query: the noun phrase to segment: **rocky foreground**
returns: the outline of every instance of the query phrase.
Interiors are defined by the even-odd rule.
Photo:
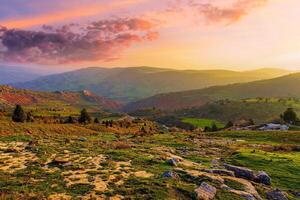
[[[246,166],[238,166],[229,158],[236,154],[240,148],[265,148],[266,144],[252,144],[242,140],[227,139],[198,134],[184,133],[169,133],[138,136],[125,134],[121,135],[111,133],[75,134],[66,136],[59,134],[46,134],[41,131],[41,135],[8,135],[1,137],[0,148],[0,185],[1,199],[120,199],[201,199],[205,200],[216,199],[237,199],[258,200],[263,199],[278,200],[295,199],[299,198],[299,190],[295,189],[300,185],[300,181],[296,179],[296,186],[289,189],[277,187],[282,185],[276,178],[274,183],[272,175],[267,172],[271,169],[259,170],[252,169]],[[282,181],[286,181],[287,177],[281,177]]]

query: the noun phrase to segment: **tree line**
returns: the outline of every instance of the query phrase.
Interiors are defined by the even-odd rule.
[[[30,122],[34,122],[34,117],[32,113],[33,112],[25,112],[21,105],[16,105],[16,106],[12,114],[12,118],[11,116],[12,121],[19,123]],[[83,124],[87,124],[92,122],[92,118],[85,108],[81,110],[80,115],[77,120],[79,123]],[[70,116],[65,120],[65,123],[70,123],[68,124],[75,123],[76,121],[76,119],[74,117]],[[99,119],[95,117],[94,122],[95,123],[100,123]]]

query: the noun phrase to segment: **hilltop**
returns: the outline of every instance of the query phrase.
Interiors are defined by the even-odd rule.
[[[13,85],[19,88],[30,89],[42,91],[48,91],[65,90],[70,91],[89,90],[98,95],[125,102],[135,101],[139,99],[148,97],[160,93],[174,92],[188,90],[199,89],[211,86],[253,81],[272,78],[282,76],[291,73],[290,71],[268,68],[250,71],[239,72],[226,70],[179,70],[159,68],[145,67],[115,68],[104,68],[92,67],[64,73],[41,77],[32,81],[15,84]]]
[[[40,92],[22,89],[17,89],[10,86],[0,86],[0,107],[13,107],[17,104],[29,107],[36,108],[45,108],[60,109],[77,108],[88,107],[100,110],[102,109],[107,110],[115,110],[121,107],[119,103],[108,99],[103,97],[98,96],[91,92],[86,90],[75,92],[55,91],[57,92]]]
[[[170,93],[161,94],[153,96],[149,98],[143,99],[139,101],[131,103],[125,106],[124,110],[128,111],[132,111],[140,109],[150,108],[155,107],[164,110],[173,110],[180,109],[203,106],[208,103],[213,101],[226,99],[234,100],[238,100],[248,98],[255,98],[259,97],[264,98],[274,97],[279,98],[300,97],[300,85],[298,84],[300,81],[300,73],[296,73],[273,79],[252,82],[210,87],[204,89]]]

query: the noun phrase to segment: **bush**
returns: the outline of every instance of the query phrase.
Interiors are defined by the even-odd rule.
[[[32,114],[32,112],[28,112],[26,117],[26,121],[29,122],[34,122],[34,118]]]
[[[214,132],[218,131],[218,129],[215,123],[212,123],[211,131]]]
[[[26,118],[26,115],[23,109],[20,105],[16,105],[16,107],[14,111],[12,116],[12,120],[15,122],[21,122],[21,123],[25,122]]]
[[[294,111],[293,108],[288,108],[281,116],[281,117],[285,122],[293,124],[297,121],[297,115]]]
[[[100,122],[98,118],[96,118],[94,119],[94,123],[95,123],[99,124]]]
[[[78,120],[79,123],[85,123],[83,124],[90,123],[91,122],[91,118],[86,109],[83,109],[81,112],[80,116]]]
[[[228,122],[224,128],[226,129],[229,128],[233,127],[234,125],[232,121],[228,121]]]
[[[72,116],[70,116],[66,119],[65,123],[69,124],[73,124],[74,122],[74,120]]]

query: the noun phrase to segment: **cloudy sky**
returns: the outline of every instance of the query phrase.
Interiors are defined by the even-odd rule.
[[[300,14],[300,0],[294,0],[50,0],[0,0],[0,63],[12,65],[41,66],[47,68],[63,67],[68,68],[77,68],[87,66],[105,66],[109,67],[136,66],[147,66],[166,67],[182,69],[211,69],[218,68],[240,70],[264,67],[278,67],[290,69],[300,69],[300,28],[299,24]]]

